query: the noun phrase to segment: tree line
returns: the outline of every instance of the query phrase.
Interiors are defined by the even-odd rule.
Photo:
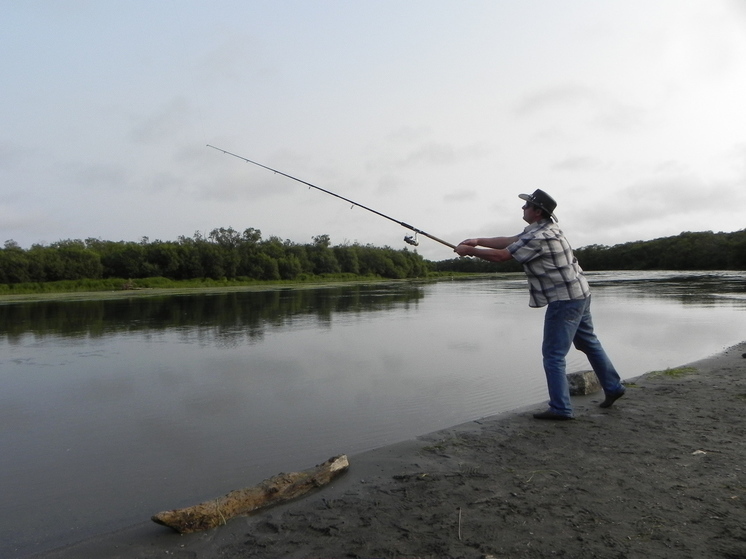
[[[694,232],[683,232],[677,236],[656,239],[648,241],[636,241],[612,246],[600,245],[591,245],[575,250],[575,254],[582,268],[587,271],[644,270],[746,270],[746,229],[732,233]],[[456,259],[432,263],[432,270],[478,273],[522,271],[521,265],[512,260],[505,263],[496,264],[476,259]]]
[[[746,270],[746,229],[730,233],[706,231],[707,232],[683,232],[677,236],[661,238],[648,241],[637,241],[611,246],[591,245],[575,251],[577,257],[584,270],[592,271],[611,270]]]
[[[35,245],[26,250],[10,239],[0,251],[0,284],[9,284],[107,278],[135,279],[161,277],[177,280],[206,278],[217,280],[258,280],[262,281],[302,279],[315,276],[340,275],[397,279],[424,277],[433,272],[480,273],[521,271],[521,265],[514,261],[498,264],[470,258],[455,258],[434,263],[405,248],[400,250],[369,245],[347,244],[332,246],[328,235],[315,236],[310,244],[299,244],[273,236],[265,240],[258,229],[250,228],[240,232],[230,227],[214,229],[207,236],[197,232],[191,237],[180,236],[176,241],[152,241],[144,237],[139,242],[107,241],[91,238],[84,240],[62,240],[50,245]],[[591,245],[574,251],[584,269],[589,271],[612,270],[746,270],[746,229],[732,233],[684,232],[677,236],[645,241],[638,241],[611,246]]]
[[[311,276],[343,274],[397,279],[423,277],[429,272],[428,263],[418,254],[405,249],[400,250],[355,244],[332,246],[328,235],[315,236],[310,244],[300,244],[274,237],[263,239],[260,230],[249,228],[241,232],[230,227],[213,229],[207,236],[197,232],[191,237],[180,236],[176,241],[167,241],[143,239],[139,242],[108,241],[92,238],[84,240],[62,240],[49,245],[35,245],[25,250],[11,239],[0,251],[0,283],[7,284],[71,280],[116,278],[131,279],[162,277],[177,280],[204,278],[219,280],[291,280]]]

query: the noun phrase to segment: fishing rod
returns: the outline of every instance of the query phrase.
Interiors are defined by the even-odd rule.
[[[207,147],[211,148],[244,161],[263,168],[298,182],[325,193],[350,203],[354,207],[356,206],[366,210],[398,224],[401,226],[414,232],[415,236],[405,236],[404,241],[409,244],[415,246],[419,244],[416,237],[417,234],[422,235],[455,250],[456,246],[428,233],[402,221],[398,220],[383,213],[361,204],[335,193],[278,170],[249,159],[207,143]]]

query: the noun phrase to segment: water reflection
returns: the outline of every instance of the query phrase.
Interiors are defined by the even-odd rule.
[[[322,327],[329,324],[336,315],[368,313],[415,306],[424,298],[424,283],[398,283],[305,289],[288,289],[168,296],[140,297],[121,299],[64,302],[49,301],[0,305],[0,335],[12,344],[17,343],[24,334],[32,334],[37,337],[58,336],[69,338],[93,338],[124,333],[138,333],[171,329],[178,331],[209,330],[213,336],[199,335],[202,342],[211,339],[221,345],[232,345],[229,339],[262,339],[267,331],[293,327]],[[746,305],[746,276],[738,272],[592,272],[587,274],[594,289],[601,289],[607,294],[618,293],[633,294],[642,299],[651,298],[677,301],[685,305],[717,305],[727,301],[737,305]],[[483,294],[527,289],[524,274],[493,275],[488,281],[483,278],[460,279],[457,283],[470,283]]]
[[[686,305],[718,305],[725,299],[737,305],[746,303],[746,275],[741,272],[663,272],[611,272],[589,273],[588,276],[593,286],[610,291],[615,289],[626,292],[632,292],[643,298],[659,298],[678,301]]]
[[[200,329],[213,329],[216,339],[233,336],[237,333],[250,339],[263,337],[267,329],[289,327],[295,324],[321,326],[330,322],[335,314],[376,312],[389,310],[397,306],[415,305],[424,296],[422,287],[415,283],[361,285],[316,289],[288,289],[265,291],[251,291],[173,296],[140,297],[125,299],[60,302],[54,301],[0,305],[0,336],[6,336],[10,344],[29,332],[40,337],[53,335],[72,338],[97,337],[117,334],[169,329],[183,330]]]

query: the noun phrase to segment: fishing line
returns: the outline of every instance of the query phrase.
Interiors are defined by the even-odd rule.
[[[456,246],[411,225],[364,205],[356,202],[345,197],[278,170],[236,154],[215,146],[207,144],[208,147],[229,155],[278,174],[295,181],[345,201],[351,204],[353,208],[356,206],[366,210],[395,223],[414,232],[415,236],[405,236],[404,241],[409,244],[414,246],[418,245],[417,235],[419,234],[455,250]]]

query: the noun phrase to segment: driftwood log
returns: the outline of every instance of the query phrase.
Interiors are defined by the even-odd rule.
[[[262,508],[290,500],[300,496],[314,489],[327,484],[349,468],[349,463],[346,455],[340,455],[329,459],[325,462],[307,470],[291,473],[281,473],[265,480],[255,486],[230,492],[219,498],[186,508],[160,512],[151,518],[154,522],[171,528],[182,534],[211,529],[224,524],[233,517],[250,513]]]

